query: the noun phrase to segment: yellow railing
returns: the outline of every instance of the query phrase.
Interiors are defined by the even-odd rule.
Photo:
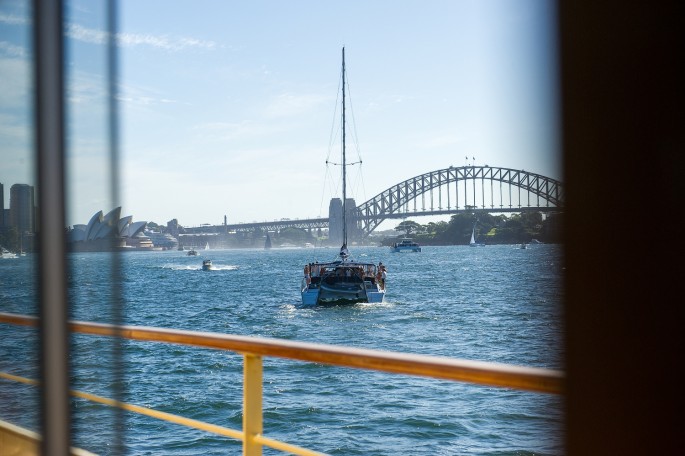
[[[119,337],[133,340],[163,342],[226,350],[242,354],[244,358],[243,409],[243,431],[234,430],[80,392],[72,391],[73,395],[145,415],[241,440],[244,455],[261,455],[264,446],[298,455],[315,455],[322,454],[263,436],[262,407],[262,357],[266,356],[355,368],[473,383],[484,385],[525,390],[536,392],[562,394],[564,377],[560,371],[495,363],[364,349],[321,344],[213,333],[132,326],[116,326],[105,324],[85,322],[69,322],[70,332],[95,335]],[[0,312],[0,323],[28,326],[38,326],[38,318]],[[34,381],[0,372],[1,378],[29,383]]]

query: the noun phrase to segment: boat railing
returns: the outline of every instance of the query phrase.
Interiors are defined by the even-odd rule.
[[[561,371],[496,363],[329,345],[286,340],[139,326],[117,326],[93,322],[71,321],[69,325],[70,332],[99,336],[118,337],[131,340],[177,344],[231,351],[243,355],[243,421],[241,430],[232,429],[90,394],[86,392],[71,391],[71,395],[166,421],[240,440],[243,444],[243,455],[261,455],[264,446],[297,455],[317,455],[321,453],[266,437],[263,432],[263,376],[262,361],[264,357],[272,357],[352,368],[462,382],[542,393],[562,394],[565,376]],[[39,319],[35,317],[0,312],[0,323],[34,327],[38,327]],[[37,386],[39,382],[1,371],[0,378]]]

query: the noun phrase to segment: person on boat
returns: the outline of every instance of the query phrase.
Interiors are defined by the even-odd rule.
[[[310,267],[309,265],[305,265],[304,270],[304,275],[307,286],[308,284],[309,286],[311,282]]]

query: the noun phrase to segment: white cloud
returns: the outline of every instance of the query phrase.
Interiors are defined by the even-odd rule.
[[[4,23],[10,25],[23,25],[27,23],[27,19],[23,17],[10,14],[2,13],[0,13],[0,23]]]
[[[0,52],[11,57],[16,57],[23,58],[27,56],[26,50],[22,46],[18,46],[8,42],[4,41],[0,41]]]
[[[131,33],[116,33],[117,45],[127,47],[146,46],[167,51],[179,51],[193,48],[195,49],[212,50],[218,47],[217,42],[185,37],[175,37],[164,35],[141,34]],[[78,41],[95,44],[106,44],[108,37],[108,32],[101,30],[89,28],[76,24],[68,24],[66,32],[68,37]]]
[[[205,40],[189,37],[176,37],[165,35],[139,34],[137,33],[117,33],[116,36],[118,45],[130,47],[143,46],[170,51],[178,51],[190,49],[214,50],[220,46],[215,42],[210,40]],[[90,28],[77,24],[67,24],[65,33],[68,37],[75,40],[87,43],[103,45],[107,43],[108,35],[108,31]],[[0,13],[0,22],[9,25],[26,25],[29,21],[24,17],[4,13]],[[11,51],[18,52],[16,48],[24,50],[15,46]],[[0,49],[6,48],[9,43],[5,43]]]

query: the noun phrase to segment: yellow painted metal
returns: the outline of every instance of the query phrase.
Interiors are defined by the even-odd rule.
[[[564,375],[561,371],[488,362],[466,360],[443,357],[392,352],[274,339],[147,327],[127,326],[116,327],[111,325],[85,322],[70,322],[70,331],[88,334],[120,337],[137,340],[173,343],[234,351],[239,353],[292,359],[296,360],[395,373],[428,377],[546,393],[562,394],[564,389]],[[37,326],[38,318],[0,312],[0,322],[31,326]]]
[[[29,455],[40,455],[40,435],[33,431],[28,430],[4,421],[0,421],[0,456]]]
[[[40,434],[4,421],[0,420],[0,456],[31,456],[40,454],[42,438]],[[95,454],[79,448],[74,447],[70,447],[69,454],[72,456],[96,456]]]
[[[322,453],[310,450],[304,448],[268,438],[264,436],[257,436],[254,440],[265,446],[278,450],[292,454],[300,456],[326,456],[325,453]]]
[[[243,456],[262,456],[262,444],[255,438],[263,434],[263,419],[262,414],[263,368],[262,357],[246,354],[244,358],[243,408],[243,431],[244,435],[243,446]]]
[[[76,390],[71,390],[70,394],[75,397],[79,397],[91,401],[152,417],[158,419],[182,425],[196,429],[236,439],[243,440],[243,432],[215,425],[144,407],[115,400]],[[4,372],[0,372],[0,378],[2,378],[36,386],[40,383],[36,380],[22,377],[10,374]]]
[[[283,340],[146,327],[118,326],[86,322],[69,322],[69,329],[73,332],[96,335],[127,338],[134,340],[163,342],[234,351],[244,355],[244,377],[243,428],[242,432],[173,415],[80,392],[71,392],[76,396],[213,433],[242,440],[244,456],[261,455],[263,446],[303,456],[310,456],[323,454],[271,439],[263,436],[262,387],[263,379],[262,356],[269,356],[348,367],[474,383],[484,385],[518,389],[544,393],[563,394],[564,375],[561,371],[459,359],[354,348]],[[28,326],[37,326],[38,318],[0,312],[0,322]],[[0,377],[36,385],[36,381],[0,372]]]
[[[27,384],[34,386],[38,386],[39,384],[38,380],[30,379],[18,376],[3,372],[0,372],[0,378],[4,378],[10,380]]]

